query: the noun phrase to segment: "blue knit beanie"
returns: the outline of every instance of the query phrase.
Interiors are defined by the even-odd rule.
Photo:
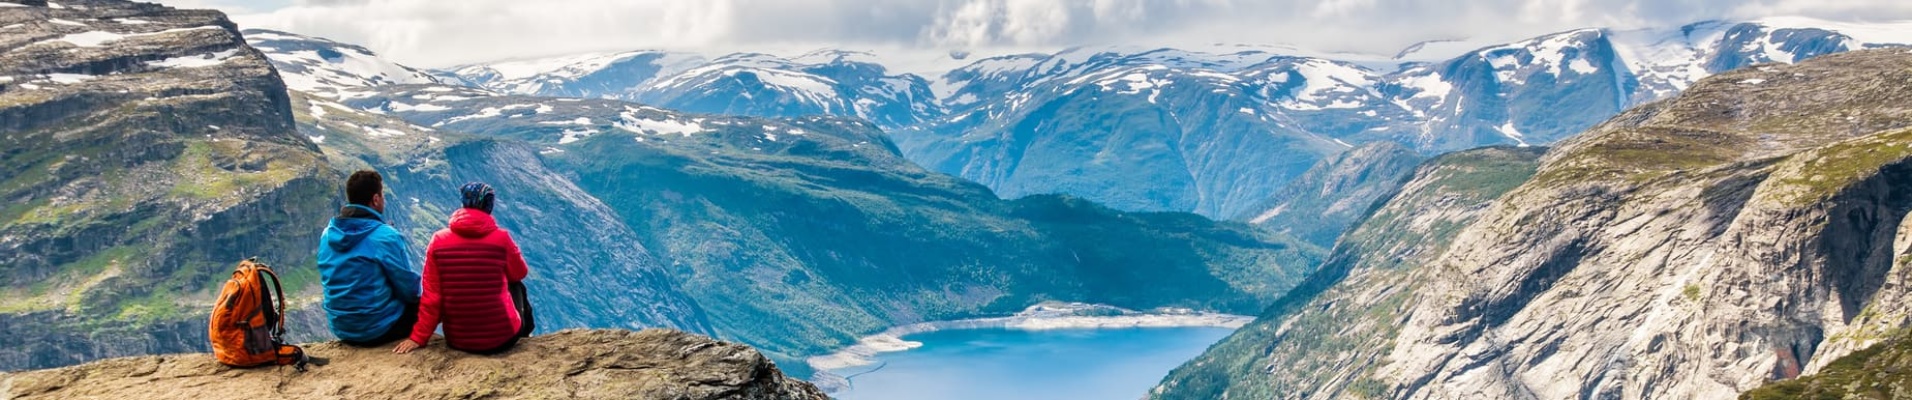
[[[484,183],[478,182],[472,182],[465,185],[460,189],[463,207],[475,209],[482,211],[489,214],[493,209],[495,194],[492,187]]]

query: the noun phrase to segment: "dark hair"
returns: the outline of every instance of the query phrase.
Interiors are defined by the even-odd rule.
[[[346,185],[347,198],[350,203],[359,205],[370,206],[374,196],[382,191],[382,178],[377,172],[369,170],[361,170],[352,174],[348,179]]]

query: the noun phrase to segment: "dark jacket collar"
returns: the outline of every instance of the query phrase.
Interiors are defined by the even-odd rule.
[[[382,216],[376,211],[366,206],[355,204],[350,204],[342,207],[337,218],[360,218],[376,220],[383,222]]]

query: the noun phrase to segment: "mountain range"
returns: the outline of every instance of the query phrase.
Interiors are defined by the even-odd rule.
[[[755,53],[714,57],[670,52],[632,52],[468,65],[440,73],[447,81],[512,94],[616,98],[677,110],[764,116],[832,115],[867,119],[890,132],[907,158],[929,168],[982,183],[1008,198],[1047,193],[1067,193],[1124,210],[1189,211],[1224,220],[1267,210],[1253,210],[1318,161],[1365,142],[1395,141],[1426,155],[1494,144],[1545,145],[1585,130],[1630,107],[1671,96],[1706,76],[1761,62],[1794,62],[1836,52],[1912,43],[1912,27],[1905,24],[1848,24],[1797,18],[1702,22],[1678,27],[1633,30],[1581,29],[1507,43],[1479,43],[1465,52],[1444,51],[1470,44],[1423,43],[1393,56],[1334,54],[1244,46],[1193,50],[1086,46],[1048,54],[1024,54],[986,58],[932,77],[889,73],[879,56],[829,49],[787,59]]]
[[[829,49],[794,58],[643,51],[502,62],[426,71],[392,62],[363,47],[285,32],[239,29],[221,14],[110,0],[75,0],[52,5],[0,3],[0,201],[0,285],[16,295],[0,301],[0,369],[43,368],[114,356],[204,350],[203,314],[230,263],[255,255],[285,270],[302,341],[321,331],[311,256],[319,227],[336,209],[344,172],[371,167],[387,174],[390,221],[419,247],[457,206],[454,188],[470,180],[498,186],[500,223],[522,240],[542,329],[667,327],[747,343],[797,377],[812,375],[801,361],[898,324],[1008,314],[1043,301],[1093,302],[1131,309],[1189,309],[1261,315],[1259,319],[1164,379],[1152,398],[1650,398],[1725,397],[1778,380],[1884,362],[1833,360],[1903,336],[1901,228],[1908,204],[1902,189],[1912,58],[1900,48],[1912,26],[1780,18],[1628,31],[1588,28],[1499,45],[1422,44],[1394,56],[1322,55],[1250,47],[1227,50],[1088,48],[983,59],[933,78],[893,72],[874,54]]]

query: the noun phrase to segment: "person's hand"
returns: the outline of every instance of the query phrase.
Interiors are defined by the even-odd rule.
[[[422,345],[415,342],[409,339],[405,339],[398,344],[394,349],[393,352],[399,354],[406,354],[422,346]]]

